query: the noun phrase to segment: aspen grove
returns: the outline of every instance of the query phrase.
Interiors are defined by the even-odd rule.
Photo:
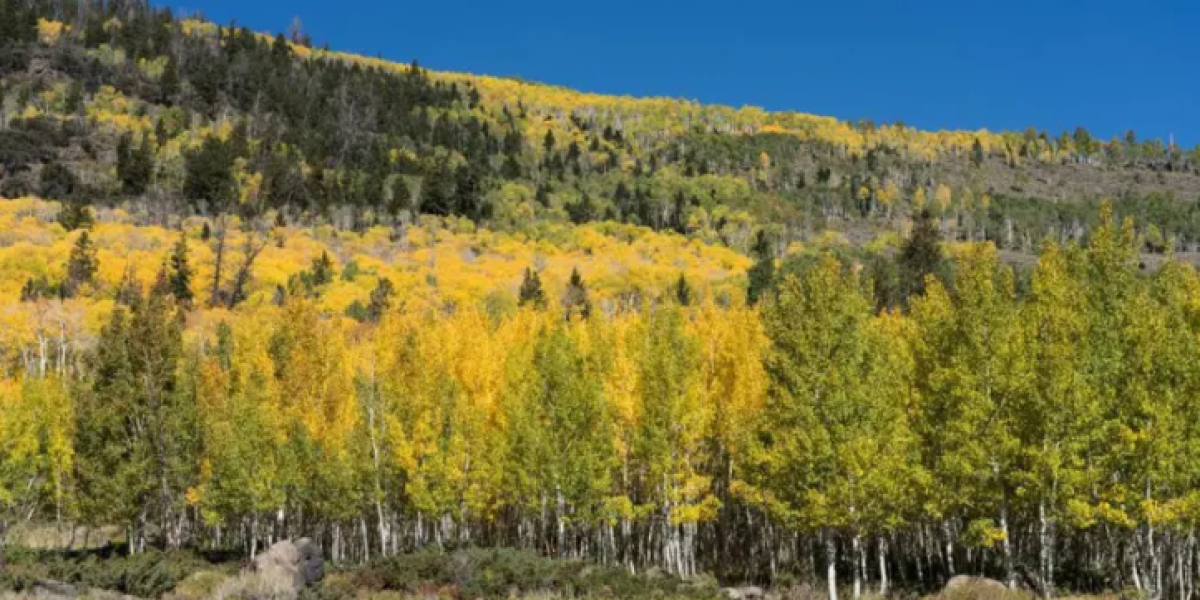
[[[87,307],[101,322],[95,340],[71,339],[69,299],[29,296],[22,305],[61,321],[26,338],[7,328],[0,396],[0,501],[6,529],[27,520],[125,527],[131,553],[150,547],[241,547],[248,555],[279,538],[308,534],[324,541],[334,561],[351,562],[428,547],[514,546],[644,570],[653,566],[684,575],[710,571],[726,578],[827,577],[861,590],[937,583],[953,573],[981,573],[1053,589],[1135,588],[1186,598],[1193,586],[1200,475],[1196,398],[1200,398],[1200,279],[1192,267],[1172,260],[1151,274],[1139,269],[1132,224],[1119,225],[1109,212],[1085,245],[1047,246],[1029,274],[1002,265],[990,244],[954,245],[952,276],[931,276],[906,309],[878,308],[863,268],[823,251],[784,273],[756,307],[689,287],[686,279],[636,304],[592,303],[577,270],[562,293],[524,282],[519,305],[499,312],[477,304],[437,305],[372,295],[373,306],[361,321],[321,308],[330,275],[306,273],[316,287],[229,312],[193,298],[203,287],[190,273],[187,240],[163,248],[162,269],[148,285],[124,276],[111,299]],[[79,235],[71,256],[76,271],[91,269],[80,248]]]

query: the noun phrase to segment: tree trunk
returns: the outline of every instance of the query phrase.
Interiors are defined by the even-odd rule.
[[[826,534],[825,546],[827,566],[827,573],[828,595],[829,600],[837,600],[837,576],[836,569],[837,553],[836,542],[831,531]]]
[[[878,564],[880,579],[879,592],[880,596],[887,596],[889,585],[887,563],[887,537],[881,536],[878,541]]]
[[[853,586],[853,596],[854,600],[858,600],[861,596],[862,586],[862,563],[861,558],[862,554],[861,539],[859,534],[855,533],[852,538]]]

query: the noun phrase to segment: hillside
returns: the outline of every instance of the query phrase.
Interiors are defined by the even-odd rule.
[[[1114,199],[1119,214],[1137,217],[1151,251],[1160,251],[1174,238],[1179,250],[1191,250],[1199,240],[1200,154],[1127,134],[1123,139],[1096,140],[1081,128],[1073,132],[919,131],[901,124],[849,123],[805,114],[703,105],[688,101],[604,96],[502,78],[439,72],[310,47],[301,32],[286,39],[148,11],[136,2],[111,2],[94,11],[68,10],[71,4],[11,2],[0,74],[2,78],[0,194],[11,198],[33,194],[103,206],[129,203],[144,221],[166,224],[171,215],[228,212],[295,223],[328,223],[354,229],[416,222],[418,214],[463,216],[492,229],[519,230],[534,222],[613,220],[680,232],[747,252],[754,229],[766,228],[776,251],[834,229],[860,240],[906,229],[913,209],[932,209],[947,239],[992,240],[1004,250],[1031,253],[1046,239],[1080,239],[1093,222],[1100,199]]]

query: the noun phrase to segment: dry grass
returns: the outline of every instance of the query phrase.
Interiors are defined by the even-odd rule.
[[[59,595],[43,591],[31,593],[20,593],[6,592],[0,593],[0,600],[129,600],[133,598],[116,593],[100,590],[89,590],[81,595],[73,596],[69,596]]]
[[[279,570],[272,570],[267,572],[251,572],[245,571],[220,583],[208,598],[210,600],[231,600],[235,599],[258,600],[293,600],[298,597],[298,592],[290,575],[286,575]]]
[[[30,522],[18,524],[9,531],[6,537],[6,543],[11,546],[37,550],[86,549],[94,549],[122,541],[124,537],[123,531],[118,527],[104,527],[96,528],[80,526]]]
[[[200,571],[194,573],[178,584],[172,592],[164,596],[164,600],[206,600],[211,597],[229,580],[234,577],[228,574],[216,571]]]

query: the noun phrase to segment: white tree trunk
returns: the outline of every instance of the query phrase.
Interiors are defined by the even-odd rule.
[[[837,580],[836,565],[837,555],[836,544],[832,533],[828,533],[826,539],[827,578],[829,600],[837,600]]]

